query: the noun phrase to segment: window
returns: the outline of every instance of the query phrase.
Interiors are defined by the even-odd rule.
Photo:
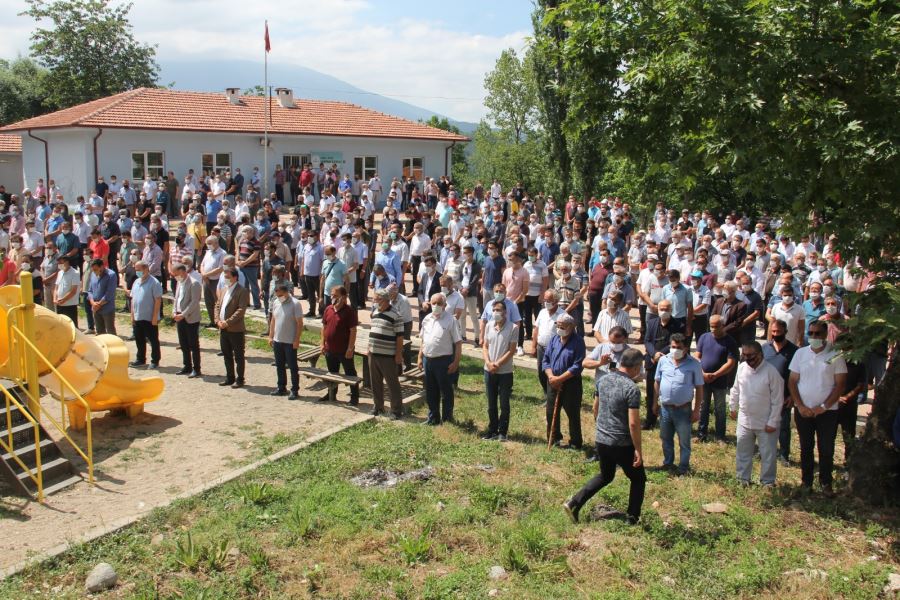
[[[202,156],[202,171],[211,175],[220,175],[227,170],[231,170],[231,153],[204,153]]]
[[[157,180],[165,175],[164,153],[157,151],[147,151],[145,152],[132,152],[132,170],[131,177],[132,181],[142,181],[148,173],[153,180]]]
[[[283,161],[282,165],[284,169],[289,169],[293,167],[301,168],[305,165],[311,163],[311,158],[309,154],[285,154],[283,157]]]
[[[421,157],[410,157],[403,159],[402,173],[404,178],[411,177],[416,181],[421,181],[424,179],[423,172],[423,165],[424,159]]]
[[[354,176],[357,175],[361,176],[362,180],[367,181],[373,177],[377,171],[377,157],[373,156],[354,157]]]

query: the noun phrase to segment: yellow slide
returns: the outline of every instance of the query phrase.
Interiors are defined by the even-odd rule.
[[[130,378],[128,371],[129,352],[123,340],[113,335],[88,336],[79,331],[67,317],[55,313],[41,306],[34,306],[34,337],[31,341],[56,370],[86,401],[92,411],[123,410],[131,417],[142,411],[145,403],[158,399],[164,388],[164,381],[159,377],[147,377],[136,380]],[[9,347],[7,315],[9,309],[21,303],[21,294],[19,286],[0,287],[0,378],[9,376]],[[58,398],[62,387],[57,376],[41,362],[38,366],[39,383],[51,394]],[[74,402],[67,402],[70,424],[73,429],[84,429],[86,414],[82,406]]]

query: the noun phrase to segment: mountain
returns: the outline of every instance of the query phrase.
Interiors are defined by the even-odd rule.
[[[341,101],[348,102],[388,114],[412,120],[427,120],[433,115],[446,116],[419,106],[366,91],[337,78],[315,70],[299,66],[269,66],[269,82],[278,82],[279,87],[290,87],[298,98]],[[173,84],[174,89],[198,91],[223,91],[227,87],[250,88],[262,84],[261,66],[251,61],[229,61],[224,69],[219,62],[197,61],[170,61],[161,63],[160,85]],[[459,128],[463,134],[469,135],[476,129],[477,123],[458,121],[447,116],[448,121]]]

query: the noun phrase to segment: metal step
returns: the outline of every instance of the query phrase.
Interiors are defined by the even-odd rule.
[[[49,485],[44,486],[44,495],[50,495],[61,490],[83,481],[82,476],[75,474],[77,475],[72,475],[64,479],[59,480]]]
[[[62,473],[69,474],[71,473],[69,460],[61,456],[41,464],[41,470],[44,481],[49,484],[58,479]],[[29,471],[16,473],[16,477],[27,486],[37,488],[31,476],[36,474],[34,469],[30,469]]]
[[[34,467],[35,457],[35,444],[32,443],[26,446],[15,448],[15,455],[27,466]],[[42,460],[49,458],[54,458],[58,453],[57,448],[52,439],[46,438],[40,442]],[[0,455],[0,460],[9,461],[17,465],[11,453],[4,453]]]
[[[23,432],[34,429],[34,425],[27,421],[23,423],[18,425],[14,425],[12,429],[10,430],[5,429],[5,422],[0,422],[0,436],[8,436],[10,433],[14,435],[18,433]]]

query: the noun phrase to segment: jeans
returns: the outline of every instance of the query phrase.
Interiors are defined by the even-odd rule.
[[[345,375],[355,377],[357,374],[353,357],[347,359],[345,355],[326,353],[324,355],[328,372],[333,373],[339,373],[340,368],[343,367]],[[359,396],[359,386],[351,386],[351,404],[358,404]],[[336,400],[336,386],[329,386],[329,398],[332,402]]]
[[[525,333],[525,329],[521,323],[518,328],[518,341],[517,343],[518,347],[522,347],[523,345]],[[528,317],[525,316],[526,307],[526,303],[524,301],[516,304],[518,310],[522,319],[523,323]]]
[[[524,303],[524,310],[521,314],[524,330],[524,339],[532,340],[533,331],[533,325],[542,307],[540,296],[526,296]],[[520,334],[520,340],[519,345],[522,346],[522,338]]]
[[[813,483],[815,467],[814,447],[818,450],[819,466],[819,481],[822,486],[829,486],[832,482],[832,477],[835,441],[838,423],[838,410],[828,410],[822,414],[811,418],[803,417],[795,410],[795,421],[797,428],[800,448],[801,476],[803,485],[810,487]]]
[[[425,396],[428,407],[428,420],[434,423],[439,423],[445,420],[452,420],[453,416],[454,402],[453,379],[448,369],[453,360],[453,355],[447,355],[433,358],[423,357],[423,361],[425,385]]]
[[[146,361],[146,347],[148,341],[151,347],[151,363],[159,364],[161,357],[158,326],[152,325],[151,321],[142,320],[138,320],[133,322],[133,332],[137,349],[136,354],[136,362],[143,363]]]
[[[552,426],[557,391],[548,385],[546,393],[546,411],[548,439],[552,439],[553,443],[561,442],[562,438],[560,422],[562,417],[561,412],[565,412],[569,425],[569,445],[580,448],[582,444],[581,417],[580,412],[583,392],[582,385],[582,378],[579,376],[566,381],[559,390],[559,408],[555,420],[555,427]]]
[[[762,429],[751,429],[741,425],[737,425],[736,474],[739,480],[749,483],[752,475],[753,460],[756,446],[758,445],[760,456],[760,483],[767,485],[774,485],[777,471],[776,449],[778,432],[769,433]]]
[[[220,348],[223,353],[226,372],[226,380],[243,382],[245,370],[245,332],[229,332],[224,330],[220,330]]]
[[[586,483],[572,498],[577,507],[581,507],[600,490],[614,480],[617,465],[621,468],[630,481],[629,501],[627,513],[635,521],[639,519],[645,492],[646,482],[646,473],[643,465],[637,467],[633,467],[635,447],[631,446],[611,446],[597,443],[594,449],[600,463],[600,472]]]
[[[303,277],[306,286],[307,296],[309,303],[309,309],[307,313],[308,316],[314,316],[316,313],[316,305],[319,288],[320,276],[314,276],[304,275]],[[324,308],[322,310],[324,313]]]
[[[714,400],[716,438],[721,441],[725,441],[726,425],[726,388],[714,388],[708,384],[703,386],[703,398],[698,429],[699,438],[704,439],[707,437],[710,412],[710,400]]]
[[[276,366],[277,382],[277,386],[278,390],[286,390],[287,382],[287,371],[290,371],[291,377],[291,389],[295,394],[299,388],[299,376],[297,358],[297,351],[291,343],[276,342],[273,342],[273,348]]]
[[[86,293],[82,293],[83,304],[86,315],[87,325],[87,330],[95,330],[95,326],[94,313],[91,306],[90,302]]]
[[[782,408],[781,415],[781,420],[778,441],[779,454],[785,461],[789,461],[790,453],[791,436],[792,422],[791,418],[792,404]]]
[[[176,324],[179,345],[181,349],[183,361],[183,368],[200,373],[201,367],[199,337],[199,322],[191,324],[184,320],[180,320]]]
[[[254,308],[259,310],[261,306],[259,280],[259,265],[240,267],[241,274],[243,274],[249,287]]]
[[[655,383],[656,365],[651,361],[645,361],[645,368],[646,375],[645,382],[646,415],[644,424],[652,429],[656,424],[658,419],[653,410],[653,405],[655,398]]]
[[[688,470],[691,453],[691,408],[688,404],[679,408],[664,405],[660,405],[660,437],[662,445],[664,459],[663,466],[670,466],[674,464],[674,437],[677,432],[680,451],[678,469],[684,471]]]
[[[488,405],[488,434],[498,434],[507,435],[508,431],[510,408],[510,400],[513,384],[513,373],[496,374],[484,371],[484,379]],[[498,402],[499,404],[499,417],[498,414]]]

